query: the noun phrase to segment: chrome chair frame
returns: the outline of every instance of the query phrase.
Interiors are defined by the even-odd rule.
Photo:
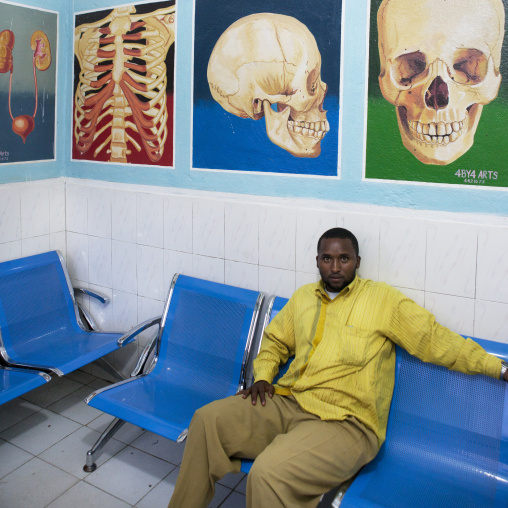
[[[175,274],[171,283],[162,316],[150,319],[140,324],[119,340],[123,344],[129,343],[136,335],[153,326],[158,325],[158,331],[145,347],[132,373],[130,378],[110,386],[94,391],[84,400],[87,404],[95,397],[103,392],[124,384],[129,383],[148,375],[153,371],[159,359],[161,340],[164,334],[168,313],[179,274]],[[89,472],[94,471],[97,467],[95,462],[96,458],[110,438],[127,422],[119,418],[115,418],[86,455],[86,462],[82,470]],[[262,303],[265,295],[259,292],[252,316],[246,342],[240,373],[240,378],[238,384],[238,390],[243,389],[246,383],[246,374],[250,352]],[[186,439],[188,429],[184,429],[177,438],[176,442],[182,442]],[[153,354],[150,362],[148,361]]]

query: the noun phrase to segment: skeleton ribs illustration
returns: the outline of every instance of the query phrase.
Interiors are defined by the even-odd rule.
[[[75,30],[75,53],[81,69],[74,102],[74,138],[77,150],[84,155],[94,144],[101,143],[94,149],[94,158],[105,148],[110,155],[109,162],[126,163],[132,146],[139,152],[142,146],[149,159],[154,163],[161,159],[168,134],[167,122],[168,118],[166,98],[167,78],[165,61],[168,50],[175,40],[175,6],[163,8],[150,13],[137,15],[134,5],[115,9],[105,18],[95,23],[79,25]]]

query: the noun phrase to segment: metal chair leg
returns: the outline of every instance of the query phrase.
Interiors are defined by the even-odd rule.
[[[109,440],[126,422],[126,421],[115,418],[99,438],[92,448],[87,452],[86,457],[86,463],[83,469],[86,472],[93,472],[98,467],[95,463],[96,454],[98,455],[101,451],[104,446]]]

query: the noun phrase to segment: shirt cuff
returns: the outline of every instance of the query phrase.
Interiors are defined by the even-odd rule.
[[[271,384],[273,379],[272,374],[268,371],[260,371],[256,373],[254,377],[254,382],[263,381],[265,381]]]
[[[502,360],[495,356],[489,354],[486,359],[485,364],[485,374],[496,379],[500,379]]]

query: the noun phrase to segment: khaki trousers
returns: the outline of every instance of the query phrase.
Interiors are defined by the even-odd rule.
[[[191,423],[182,463],[169,508],[206,508],[214,496],[215,482],[228,473],[239,473],[241,458],[255,458],[247,483],[247,508],[316,507],[321,495],[353,476],[362,466],[374,458],[378,450],[378,441],[376,435],[351,416],[344,421],[323,421],[318,417],[303,410],[293,397],[274,395],[273,399],[267,398],[265,407],[258,401],[253,407],[250,396],[245,399],[238,395],[214,402],[196,411]]]

